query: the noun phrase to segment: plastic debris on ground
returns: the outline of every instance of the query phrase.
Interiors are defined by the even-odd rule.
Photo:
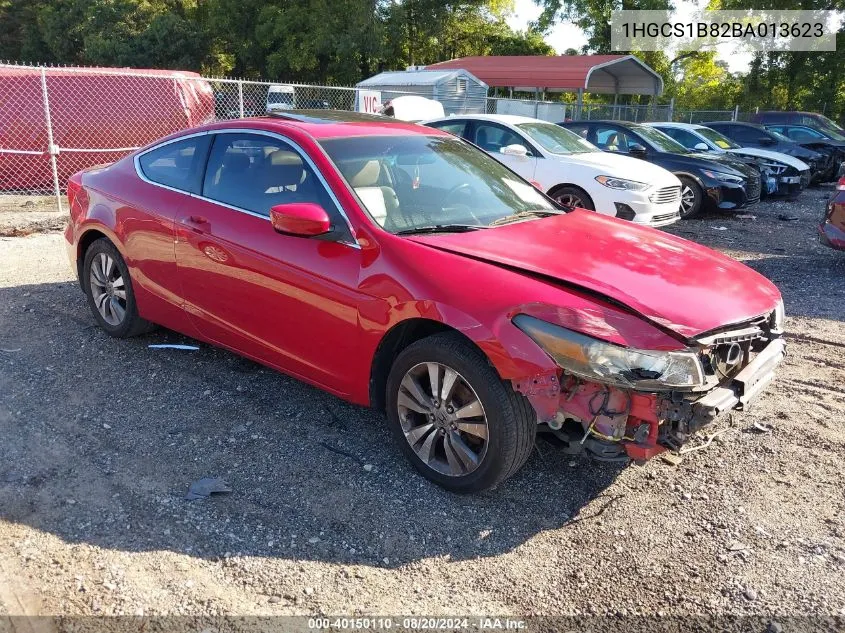
[[[194,351],[201,349],[197,346],[178,344],[151,344],[147,347],[153,349],[172,349]]]
[[[205,477],[192,483],[185,497],[186,500],[194,500],[208,497],[212,494],[219,493],[229,493],[233,491],[223,479],[216,477]]]

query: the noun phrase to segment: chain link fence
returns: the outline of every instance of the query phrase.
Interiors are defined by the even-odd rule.
[[[0,208],[23,196],[51,196],[61,212],[68,178],[76,171],[99,164],[112,162],[162,137],[207,122],[262,115],[270,111],[280,112],[291,109],[321,109],[362,110],[371,91],[353,88],[204,77],[196,73],[168,71],[30,66],[17,64],[0,64]],[[701,122],[737,118],[738,111],[678,111],[670,105],[642,105],[582,104],[503,98],[487,98],[487,113],[523,115],[557,123],[569,119],[618,119],[630,121],[667,121]]]
[[[0,207],[15,206],[8,200],[12,196],[53,196],[58,207],[62,211],[68,178],[79,170],[99,164],[112,162],[158,139],[186,128],[214,121],[262,115],[270,110],[281,111],[297,108],[355,110],[358,105],[360,90],[353,88],[292,84],[205,77],[190,72],[30,66],[0,63]]]

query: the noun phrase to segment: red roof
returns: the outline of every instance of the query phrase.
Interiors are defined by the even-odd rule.
[[[429,69],[465,69],[492,87],[510,87],[526,89],[539,88],[554,91],[573,91],[583,87],[587,92],[633,94],[660,94],[662,90],[662,78],[643,62],[631,55],[595,55],[563,56],[503,56],[465,57],[429,65]]]

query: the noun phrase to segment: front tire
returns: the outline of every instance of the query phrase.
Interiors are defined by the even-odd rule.
[[[581,208],[588,210],[595,211],[595,206],[593,201],[589,195],[581,188],[567,185],[555,189],[550,195],[555,201],[562,205],[567,206]]]
[[[684,176],[678,176],[681,183],[681,193],[680,218],[689,218],[699,213],[702,207],[704,195],[700,186],[691,178]]]
[[[128,268],[116,247],[107,238],[100,238],[92,243],[86,251],[83,264],[83,284],[90,308],[99,326],[110,336],[118,338],[126,338],[145,333],[153,329],[155,325],[139,317]]]
[[[450,491],[461,493],[478,492],[492,487],[511,476],[526,462],[533,448],[537,425],[536,416],[528,400],[502,381],[482,353],[458,334],[446,333],[427,337],[412,344],[400,353],[393,365],[388,378],[386,396],[388,422],[395,439],[406,456],[422,475]]]

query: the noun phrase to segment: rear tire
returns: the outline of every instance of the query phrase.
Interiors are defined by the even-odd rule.
[[[392,433],[401,450],[423,476],[450,491],[461,493],[477,492],[493,487],[515,473],[528,459],[533,448],[537,425],[536,414],[527,399],[502,381],[482,353],[458,333],[445,333],[431,336],[413,343],[400,353],[390,370],[386,391],[387,418]]]
[[[100,238],[92,243],[86,251],[83,263],[82,276],[83,285],[90,309],[99,326],[112,337],[125,338],[136,336],[151,331],[155,325],[141,318],[138,312],[128,268],[116,247],[107,238]]]
[[[681,195],[680,218],[689,218],[699,213],[703,204],[704,195],[702,189],[693,179],[686,176],[678,176],[681,183]]]
[[[593,201],[589,195],[582,189],[575,186],[567,185],[554,189],[549,195],[561,205],[581,208],[589,210],[595,211],[595,206]]]

